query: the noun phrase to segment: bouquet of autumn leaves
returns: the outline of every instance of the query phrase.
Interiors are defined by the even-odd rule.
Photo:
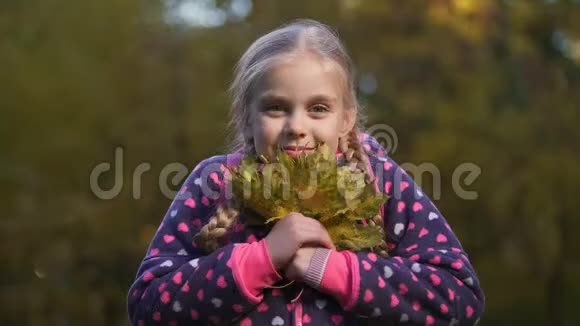
[[[380,244],[384,236],[384,231],[381,226],[369,222],[372,217],[378,214],[381,205],[387,200],[388,196],[376,191],[372,180],[368,181],[363,171],[355,170],[346,165],[338,166],[335,154],[323,143],[317,147],[310,155],[301,155],[295,158],[282,151],[278,152],[274,162],[268,162],[264,157],[260,159],[266,163],[259,164],[254,157],[246,157],[237,168],[228,168],[231,180],[231,189],[243,208],[248,208],[254,212],[252,223],[268,224],[281,219],[291,212],[298,212],[306,216],[319,220],[326,229],[338,250],[349,250],[358,251],[372,248]]]

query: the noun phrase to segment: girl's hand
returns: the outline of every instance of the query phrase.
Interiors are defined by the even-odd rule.
[[[324,247],[331,249],[336,249],[329,235],[326,230],[320,222],[312,218],[306,217],[299,213],[290,213],[275,224],[273,228],[265,238],[265,241],[268,248],[273,265],[278,270],[284,269],[292,260],[294,256],[301,247],[309,246]]]
[[[302,281],[304,276],[306,273],[310,264],[312,258],[317,248],[309,247],[305,247],[297,250],[296,254],[290,263],[287,267],[285,273],[286,278],[290,280]]]

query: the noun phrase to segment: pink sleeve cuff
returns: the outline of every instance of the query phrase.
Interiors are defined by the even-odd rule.
[[[320,291],[331,295],[348,311],[356,304],[358,297],[360,282],[360,278],[358,260],[356,255],[350,251],[331,251],[328,261],[326,265],[326,270],[321,282]]]
[[[235,247],[232,253],[232,268],[234,279],[243,295],[247,297],[249,301],[256,303],[260,302],[262,298],[262,292],[265,287],[274,284],[282,278],[273,266],[268,249],[264,240],[248,244],[240,244]]]
[[[314,288],[320,290],[322,279],[326,270],[326,266],[332,250],[325,248],[317,248],[311,258],[307,271],[304,276],[304,282]]]

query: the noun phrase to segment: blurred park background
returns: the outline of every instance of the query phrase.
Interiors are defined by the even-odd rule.
[[[150,240],[171,201],[159,185],[160,172],[167,164],[179,162],[191,170],[200,160],[224,152],[228,106],[227,89],[236,60],[254,39],[275,27],[296,18],[313,18],[336,27],[358,67],[359,97],[367,109],[368,125],[387,124],[397,132],[398,146],[392,157],[400,163],[433,163],[441,172],[441,196],[435,201],[460,238],[478,272],[487,297],[486,312],[479,325],[580,325],[580,243],[577,239],[580,224],[580,1],[568,0],[396,0],[284,1],[254,0],[111,0],[89,1],[55,0],[22,0],[0,2],[0,192],[1,214],[0,325],[127,325],[125,297]],[[468,161],[481,168],[481,174],[467,189],[478,192],[477,200],[463,200],[453,192],[452,174],[456,167]],[[111,189],[120,182],[122,187],[108,199],[100,199],[90,187],[90,172],[102,162],[109,162],[112,168],[98,179],[101,189]],[[150,167],[138,183],[132,174],[144,162]],[[422,183],[426,193],[433,194],[428,178]],[[170,175],[165,183],[175,191],[183,179],[172,185]]]

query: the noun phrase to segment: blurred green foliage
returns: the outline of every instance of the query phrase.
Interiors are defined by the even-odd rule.
[[[361,0],[321,1],[211,0],[123,1],[25,0],[0,3],[0,203],[3,208],[1,225],[0,320],[1,325],[126,325],[125,296],[149,242],[171,200],[159,188],[159,172],[170,162],[180,162],[190,170],[202,159],[225,151],[228,103],[226,92],[235,60],[256,37],[293,18],[314,18],[336,27],[352,55],[361,76],[361,100],[366,106],[370,124],[390,124],[398,134],[398,150],[391,155],[400,163],[433,163],[441,172],[441,196],[436,202],[462,241],[480,276],[488,301],[481,325],[579,325],[580,318],[574,308],[580,301],[580,242],[575,239],[580,225],[580,114],[580,1],[456,0]],[[118,176],[124,187],[112,200],[100,200],[90,188],[90,172],[100,162],[115,162],[116,147],[123,147],[122,174],[106,173],[98,180],[102,189],[110,189]],[[452,172],[465,161],[481,167],[481,176],[467,188],[478,192],[477,200],[463,200],[453,192]],[[134,170],[142,163],[149,163],[151,168],[134,190]],[[421,183],[430,195],[434,180]]]

